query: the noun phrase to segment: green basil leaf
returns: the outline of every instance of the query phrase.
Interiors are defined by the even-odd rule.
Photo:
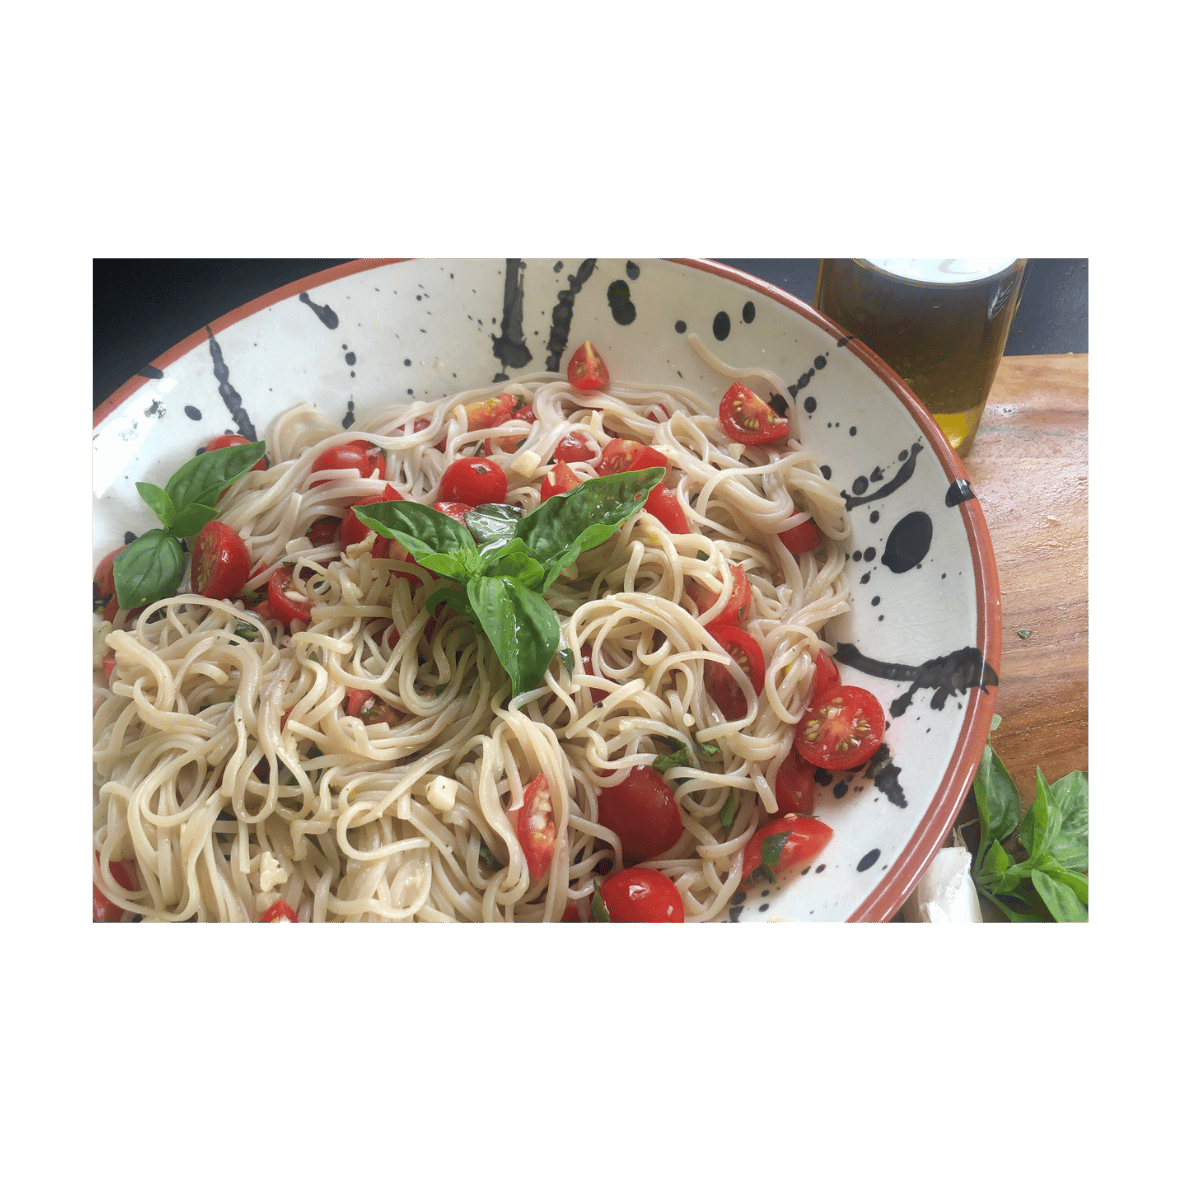
[[[1089,867],[1089,781],[1087,772],[1073,771],[1047,787],[1047,795],[1059,814],[1059,827],[1055,838],[1046,849],[1065,870],[1084,871]]]
[[[178,513],[193,504],[213,504],[222,490],[252,468],[265,452],[265,442],[258,442],[236,445],[203,452],[188,461],[177,470],[168,482],[165,489]]]
[[[517,525],[516,536],[523,540],[547,572],[542,588],[546,590],[581,553],[606,541],[631,517],[643,509],[648,493],[665,475],[665,468],[651,468],[589,479],[567,492],[553,496],[525,516]]]
[[[518,505],[500,504],[489,504],[475,507],[465,515],[465,522],[479,546],[489,542],[513,537],[518,523],[523,517],[523,511]]]
[[[172,523],[176,515],[176,509],[169,495],[165,490],[150,482],[137,482],[136,487],[141,497],[160,521],[162,526],[167,530],[171,530]]]
[[[462,585],[449,583],[439,586],[428,598],[424,608],[432,615],[440,604],[444,604],[451,608],[472,618],[473,622],[480,631],[479,622],[474,616],[466,590]]]
[[[153,529],[145,533],[123,548],[114,560],[113,573],[117,600],[121,608],[130,609],[141,607],[176,593],[185,569],[185,556],[179,540],[162,529]]]
[[[473,546],[451,553],[438,553],[432,552],[415,555],[419,565],[447,578],[463,581],[471,575],[477,558],[477,552]]]
[[[594,882],[590,911],[592,922],[610,922],[612,921],[608,910],[600,894],[598,880]]]
[[[194,504],[187,507],[177,514],[170,525],[169,530],[174,536],[186,538],[195,536],[209,522],[217,518],[217,510],[207,505],[199,504]]]
[[[1034,869],[1031,874],[1032,884],[1057,922],[1088,922],[1087,909],[1071,886],[1056,879],[1038,869]]]
[[[672,753],[660,755],[655,758],[652,765],[654,770],[662,774],[676,767],[690,767],[694,766],[689,750],[686,744],[677,740],[667,739],[673,747]]]
[[[1017,910],[1012,904],[1012,900],[1006,901],[990,893],[983,888],[979,892],[1001,911],[1012,922],[1043,922],[1041,915],[1030,910]]]
[[[994,839],[1004,842],[1017,828],[1021,814],[1021,800],[1017,787],[990,743],[986,743],[979,767],[973,782],[973,789],[981,826],[979,850],[985,850]]]
[[[424,556],[434,554],[453,554],[461,550],[475,550],[473,537],[464,525],[436,509],[410,501],[382,501],[363,506],[355,505],[352,509],[360,521],[380,534],[398,540],[421,564]]]
[[[1020,840],[1032,859],[1036,859],[1047,852],[1047,846],[1056,839],[1060,817],[1056,808],[1051,808],[1045,779],[1039,767],[1036,772],[1036,787],[1034,800],[1022,818],[1019,829]]]
[[[573,651],[568,646],[564,646],[559,649],[558,655],[568,674],[573,674],[575,667],[575,657]]]
[[[724,829],[728,832],[732,825],[737,811],[737,800],[735,791],[732,787],[719,814],[719,819]]]
[[[716,743],[711,742],[703,743],[696,742],[694,743],[701,758],[710,759],[721,756],[721,747]]]
[[[1052,858],[1048,858],[1037,867],[1040,872],[1072,890],[1085,908],[1089,904],[1089,879],[1086,875],[1069,869],[1058,864]]]
[[[776,868],[785,846],[793,834],[790,830],[769,835],[763,838],[760,847],[760,864],[752,873],[751,878],[761,877],[771,882],[776,881]]]
[[[535,689],[539,685],[560,641],[560,626],[556,615],[542,595],[507,578],[496,576],[477,576],[467,583],[467,592],[473,614],[486,633],[512,683],[513,696]]]
[[[538,587],[544,582],[546,570],[529,551],[525,543],[518,538],[512,538],[505,541],[497,541],[480,551],[482,568],[479,572],[492,576],[508,577],[531,589]]]

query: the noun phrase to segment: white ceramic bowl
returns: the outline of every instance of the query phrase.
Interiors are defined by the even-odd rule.
[[[611,372],[636,383],[670,381],[720,397],[728,382],[700,362],[685,338],[693,331],[727,364],[771,368],[787,381],[799,408],[801,442],[828,468],[850,509],[852,610],[829,628],[843,681],[867,686],[888,708],[886,747],[862,774],[838,774],[817,796],[817,814],[835,829],[831,842],[814,864],[771,888],[752,888],[730,912],[731,920],[885,921],[894,915],[943,841],[959,810],[985,744],[1000,653],[1000,597],[993,555],[983,516],[958,459],[937,426],[897,376],[875,356],[803,302],[743,273],[704,260],[361,260],[312,276],[247,305],[186,339],[155,362],[158,376],[132,378],[94,413],[94,561],[152,522],[134,483],[172,470],[216,434],[229,430],[254,438],[280,410],[305,399],[343,426],[368,408],[413,397],[434,398],[545,367],[563,372],[571,347],[589,338],[611,359]]]

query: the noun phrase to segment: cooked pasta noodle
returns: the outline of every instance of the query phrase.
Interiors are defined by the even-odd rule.
[[[775,777],[805,706],[824,625],[847,607],[844,546],[850,529],[842,499],[792,433],[785,445],[735,445],[694,393],[674,387],[644,388],[614,381],[606,390],[583,392],[552,373],[440,400],[389,407],[342,433],[305,404],[280,415],[266,434],[269,469],[247,473],[223,495],[218,517],[245,540],[254,574],[236,602],[180,593],[100,629],[116,663],[111,679],[96,676],[94,727],[96,886],[132,918],[160,921],[252,921],[281,899],[304,921],[556,921],[623,862],[619,836],[599,822],[599,795],[680,743],[697,743],[697,763],[667,772],[685,824],[678,844],[649,863],[677,884],[689,922],[723,917],[737,889],[742,847],[775,804]],[[557,444],[574,429],[591,439],[592,457],[569,465],[580,478],[594,476],[598,454],[614,435],[653,445],[669,459],[667,480],[688,520],[689,533],[672,534],[646,512],[637,513],[605,544],[582,554],[546,592],[561,624],[561,648],[589,655],[586,664],[554,658],[538,688],[515,697],[490,643],[462,613],[429,616],[423,605],[438,582],[422,566],[373,555],[373,537],[347,550],[308,538],[311,525],[392,484],[407,499],[430,505],[446,466],[479,445],[508,475],[508,502],[529,511],[539,503],[539,479]],[[732,666],[749,704],[745,717],[728,722],[704,687],[708,662],[732,663],[706,628],[722,609],[733,582],[732,566],[741,566],[753,592],[748,630],[766,655],[766,685],[756,701],[749,677]],[[549,785],[558,840],[544,879],[531,878],[515,824],[528,782],[543,772]],[[295,563],[295,583],[314,603],[310,622],[286,628],[247,607],[279,563]],[[328,447],[357,437],[379,445],[387,455],[385,480],[343,476],[311,487],[312,464]],[[465,407],[507,390],[530,404],[535,418],[469,431]],[[827,539],[814,551],[793,557],[775,535],[811,517]],[[348,714],[348,691],[367,690],[394,712],[376,723]],[[716,605],[699,613],[689,592],[694,585],[720,593]],[[111,871],[115,862],[134,862],[137,881],[126,888]],[[777,376],[741,369],[770,392],[785,392]]]

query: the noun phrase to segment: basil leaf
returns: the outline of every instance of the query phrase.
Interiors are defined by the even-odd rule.
[[[450,553],[439,553],[431,552],[416,556],[419,565],[445,577],[461,581],[471,576],[478,561],[478,554],[474,547]]]
[[[141,497],[160,521],[165,529],[170,530],[176,514],[176,510],[171,498],[165,490],[150,482],[137,482],[136,487]]]
[[[360,521],[380,534],[398,540],[421,564],[424,557],[434,554],[452,554],[460,550],[475,550],[472,535],[464,525],[436,509],[410,501],[383,501],[364,506],[356,505],[352,509]]]
[[[598,880],[594,884],[590,912],[592,922],[612,922],[610,914],[600,894]]]
[[[575,667],[575,657],[573,651],[568,646],[563,646],[558,653],[560,659],[568,674],[573,674]]]
[[[445,584],[436,589],[428,598],[425,607],[427,612],[433,614],[440,604],[445,604],[459,612],[468,615],[479,631],[479,622],[474,617],[469,599],[465,588],[461,585]]]
[[[1056,837],[1046,848],[1065,870],[1086,871],[1089,863],[1089,842],[1088,773],[1074,770],[1047,788],[1048,798],[1059,814],[1059,825]]]
[[[1057,882],[1073,891],[1081,904],[1086,907],[1089,901],[1089,879],[1086,875],[1068,869],[1049,859],[1048,859],[1037,867],[1038,871]]]
[[[790,830],[772,834],[763,838],[760,848],[760,864],[751,874],[752,879],[760,876],[773,883],[776,879],[776,869],[784,848],[794,833]]]
[[[731,788],[726,801],[719,814],[719,820],[725,830],[728,831],[732,825],[737,811],[737,802],[735,790]]]
[[[529,588],[539,587],[545,578],[545,570],[520,538],[494,541],[480,550],[481,568],[477,573],[513,578]]]
[[[1048,846],[1056,840],[1060,819],[1060,815],[1056,808],[1051,809],[1046,788],[1046,781],[1039,767],[1036,772],[1036,788],[1034,800],[1022,819],[1019,828],[1019,836],[1022,844],[1029,854],[1031,859],[1038,859],[1048,851]]]
[[[473,615],[483,628],[511,681],[514,695],[534,689],[539,685],[560,641],[560,629],[557,617],[542,595],[507,578],[496,576],[477,576],[467,583],[467,592]]]
[[[176,515],[168,529],[174,536],[187,538],[192,537],[199,533],[203,526],[217,517],[217,510],[207,505],[199,504],[192,504]]]
[[[114,560],[113,572],[117,601],[122,609],[132,609],[145,606],[157,599],[175,594],[180,584],[185,565],[185,556],[179,540],[162,529],[151,529],[123,548]]]
[[[683,766],[690,767],[694,766],[689,750],[686,744],[677,740],[665,739],[671,743],[674,749],[671,753],[660,755],[655,758],[652,765],[654,770],[662,774],[670,769]]]
[[[1087,909],[1070,885],[1064,883],[1035,868],[1031,873],[1032,883],[1053,917],[1057,922],[1088,922]]]
[[[664,477],[665,468],[651,468],[589,479],[567,492],[553,496],[523,518],[517,525],[516,536],[522,539],[547,571],[542,590],[547,589],[581,553],[606,541],[631,517],[643,509],[648,492]]]
[[[465,523],[479,544],[513,537],[517,524],[523,517],[523,511],[519,506],[506,504],[490,504],[473,507],[465,516]]]
[[[252,468],[265,452],[265,442],[258,442],[236,445],[203,452],[189,460],[172,475],[165,489],[178,513],[193,504],[212,504],[222,490]]]
[[[989,742],[985,746],[979,767],[973,782],[973,790],[981,825],[979,850],[985,850],[993,840],[1004,841],[1017,829],[1021,814],[1021,800],[1017,787]]]
[[[709,759],[715,758],[721,755],[721,747],[716,743],[711,742],[703,743],[694,742],[699,754],[702,758]]]

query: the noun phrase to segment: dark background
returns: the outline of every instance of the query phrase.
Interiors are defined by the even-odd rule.
[[[94,404],[95,408],[127,380],[187,336],[251,300],[347,260],[336,259],[94,259]],[[1088,353],[1088,259],[1032,259],[1027,270],[1026,286],[1010,332],[1005,355]],[[764,280],[811,304],[814,295],[819,259],[720,259],[716,260]]]

